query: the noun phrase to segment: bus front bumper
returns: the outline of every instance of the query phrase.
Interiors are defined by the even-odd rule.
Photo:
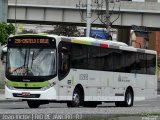
[[[13,90],[9,89],[6,85],[5,87],[5,98],[8,99],[26,99],[24,100],[28,99],[32,99],[37,100],[35,99],[40,100],[57,100],[57,93],[55,88],[53,87],[50,88],[46,90],[42,90],[26,89],[17,89]]]

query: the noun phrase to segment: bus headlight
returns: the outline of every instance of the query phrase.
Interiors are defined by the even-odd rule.
[[[56,84],[54,81],[53,83],[49,83],[48,86],[42,87],[41,90],[46,90],[52,87]]]
[[[17,89],[7,84],[5,84],[9,89],[13,90]]]

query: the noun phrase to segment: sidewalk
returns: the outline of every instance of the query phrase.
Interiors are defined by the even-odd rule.
[[[4,94],[0,94],[0,102],[7,100],[5,99],[5,95]]]

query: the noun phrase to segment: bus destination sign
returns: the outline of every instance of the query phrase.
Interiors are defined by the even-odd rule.
[[[49,39],[45,38],[44,39],[40,39],[32,38],[34,39],[28,38],[29,39],[22,38],[24,39],[15,39],[15,44],[49,44]]]
[[[56,45],[56,43],[55,38],[45,37],[30,36],[15,36],[17,37],[12,37],[8,39],[8,46],[20,46],[18,47],[22,46],[25,47],[29,46],[34,47],[42,47],[40,46],[47,47],[55,47]]]

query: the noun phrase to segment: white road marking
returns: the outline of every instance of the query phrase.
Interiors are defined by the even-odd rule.
[[[151,106],[150,104],[142,104],[138,105],[134,105],[134,107],[140,107]]]

